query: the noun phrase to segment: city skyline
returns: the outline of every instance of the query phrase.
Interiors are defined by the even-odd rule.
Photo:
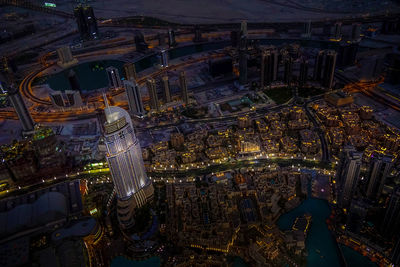
[[[328,266],[400,266],[400,45],[400,3],[396,1],[339,1],[317,0],[297,2],[285,1],[186,1],[168,0],[164,2],[115,0],[111,2],[31,1],[1,1],[0,68],[0,266],[179,266],[248,266]]]

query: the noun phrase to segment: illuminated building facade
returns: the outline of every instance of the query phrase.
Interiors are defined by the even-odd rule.
[[[107,149],[107,154],[106,156],[118,197],[118,218],[120,223],[123,228],[130,228],[134,223],[133,217],[134,209],[142,206],[148,202],[153,196],[154,190],[151,182],[148,178],[146,174],[139,142],[135,135],[131,119],[127,111],[119,107],[111,106],[107,104],[105,109],[106,121],[104,126],[105,130],[105,141]]]

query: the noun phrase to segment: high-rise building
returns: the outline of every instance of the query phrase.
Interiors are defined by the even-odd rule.
[[[145,41],[145,40],[144,36],[142,32],[138,30],[137,29],[134,33],[134,40],[136,48],[136,51],[140,52],[144,52],[148,49],[148,45]]]
[[[181,90],[182,97],[182,101],[187,105],[189,102],[188,88],[187,87],[186,75],[184,71],[182,71],[179,78]]]
[[[347,42],[345,43],[341,43],[338,48],[337,65],[342,67],[345,66],[354,65],[355,63],[358,50],[359,44],[358,42]]]
[[[153,109],[159,111],[160,107],[158,99],[157,91],[156,82],[153,78],[149,78],[151,79],[148,79],[146,84],[147,84],[148,91],[150,99],[150,105],[151,109]]]
[[[260,89],[264,89],[265,83],[265,70],[266,66],[265,65],[266,55],[265,51],[262,51],[261,54],[260,71]]]
[[[293,61],[291,57],[292,56],[287,56],[284,61],[284,82],[289,86],[291,85],[292,79],[292,71]]]
[[[386,155],[380,152],[376,151],[371,154],[370,163],[367,179],[368,182],[366,194],[369,199],[374,200],[378,200],[380,197],[387,178],[389,175],[393,166],[393,157],[390,155]]]
[[[315,60],[314,73],[314,80],[319,81],[321,81],[322,77],[322,73],[324,60],[325,51],[324,50],[320,50],[317,55]]]
[[[162,79],[164,91],[164,99],[165,103],[167,103],[171,102],[171,98],[170,89],[169,79],[168,76],[163,76]]]
[[[360,41],[361,29],[361,24],[359,23],[354,23],[352,24],[351,39],[353,41]]]
[[[168,67],[168,51],[166,50],[161,50],[160,53],[160,64],[162,68]]]
[[[173,47],[175,47],[177,44],[175,38],[175,34],[174,30],[170,29],[168,31],[168,44],[170,48]]]
[[[109,87],[112,88],[118,88],[122,87],[122,83],[120,78],[118,69],[114,67],[111,66],[106,68],[107,75],[109,83]]]
[[[336,64],[337,53],[336,52],[332,50],[328,50],[325,54],[325,60],[324,71],[323,76],[322,85],[327,88],[330,89],[332,88],[334,79],[334,75]]]
[[[69,46],[64,46],[57,49],[57,52],[59,60],[57,62],[58,65],[64,68],[69,67],[72,65],[76,64],[78,61],[77,59],[72,56],[71,50]]]
[[[362,230],[363,223],[367,215],[368,211],[368,206],[365,202],[356,199],[351,201],[350,208],[348,209],[348,213],[346,223],[346,230],[357,234]]]
[[[239,82],[242,86],[243,85],[247,83],[248,76],[247,56],[247,42],[246,35],[242,35],[240,39],[239,50]]]
[[[105,111],[106,121],[104,125],[105,137],[105,143],[107,148],[107,152],[106,156],[108,164],[116,190],[118,199],[117,213],[119,222],[123,228],[130,228],[134,223],[134,210],[144,205],[150,201],[155,193],[151,182],[147,177],[143,160],[142,153],[138,139],[135,135],[133,125],[130,117],[127,111],[119,107],[113,106],[108,106],[107,98],[105,99],[106,105]]]
[[[12,85],[8,87],[7,92],[8,98],[10,102],[14,108],[20,121],[22,125],[23,133],[24,133],[28,134],[33,132],[35,124],[23,99],[20,92],[19,92],[18,88],[13,85]]]
[[[298,82],[300,87],[304,86],[307,82],[308,78],[308,61],[306,59],[302,59],[302,60],[300,64],[300,69]]]
[[[269,49],[263,52],[262,55],[261,69],[262,69],[261,77],[263,81],[261,83],[263,88],[264,86],[270,85],[274,80],[275,82],[277,78],[278,68],[278,51],[274,48],[269,48]]]
[[[303,34],[304,37],[309,38],[311,37],[311,21],[307,21],[304,25]]]
[[[80,35],[83,40],[88,40],[97,39],[99,38],[97,22],[96,18],[94,14],[93,9],[92,7],[87,5],[83,6],[84,5],[78,5],[74,10],[74,15],[76,19]]]
[[[123,66],[125,79],[131,81],[135,81],[137,80],[137,76],[135,64],[133,63],[125,63]]]
[[[203,41],[202,34],[200,27],[197,24],[194,29],[194,37],[193,41],[196,42],[201,42]]]
[[[362,153],[357,152],[355,148],[351,146],[345,146],[341,152],[340,159],[336,175],[338,183],[338,205],[343,208],[347,208],[350,204],[352,198],[355,192],[355,191],[359,177],[361,165],[362,157]]]
[[[334,25],[334,32],[333,39],[337,40],[341,40],[342,36],[342,23],[340,22],[336,22]]]
[[[71,89],[72,90],[76,91],[80,91],[81,90],[80,86],[76,73],[71,69],[68,73],[68,79]]]
[[[381,231],[384,236],[389,237],[394,237],[399,235],[400,233],[400,187],[396,187],[393,191],[390,197],[390,198],[381,227]]]
[[[247,23],[246,21],[242,21],[241,24],[241,28],[240,30],[241,36],[247,36]]]
[[[125,89],[128,101],[129,110],[132,115],[137,115],[141,116],[145,114],[145,112],[141,96],[140,88],[139,87],[135,80],[125,80],[123,82]]]

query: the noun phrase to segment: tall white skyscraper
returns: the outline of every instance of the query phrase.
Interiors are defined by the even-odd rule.
[[[118,69],[114,67],[110,66],[111,67],[106,68],[107,75],[109,82],[110,89],[111,88],[117,88],[122,87],[122,83],[120,77]]]
[[[105,100],[106,106],[105,110],[106,120],[104,127],[105,131],[105,142],[107,149],[107,154],[106,156],[116,190],[118,199],[118,218],[122,227],[127,228],[131,227],[134,223],[133,217],[135,208],[141,207],[153,198],[154,190],[151,182],[147,177],[141,151],[139,142],[135,135],[132,122],[128,112],[121,108],[113,106],[109,106],[106,97]]]
[[[130,113],[136,115],[143,115],[145,112],[141,96],[140,89],[137,83],[133,80],[125,80],[123,82],[127,96],[129,109]]]

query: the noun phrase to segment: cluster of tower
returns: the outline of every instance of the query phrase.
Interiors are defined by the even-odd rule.
[[[155,110],[159,111],[161,107],[160,102],[158,97],[157,86],[156,80],[153,78],[151,78],[147,80],[147,86],[149,94],[150,100],[150,107]],[[186,75],[184,71],[182,71],[179,76],[179,83],[181,90],[181,96],[182,102],[186,105],[190,104],[189,103],[188,86],[187,87]],[[172,101],[172,95],[171,93],[169,80],[168,76],[163,76],[161,79],[163,89],[164,103],[168,103]]]
[[[322,86],[326,88],[331,89],[333,85],[337,54],[335,51],[331,50],[321,50],[317,55],[315,62],[314,71],[314,80],[319,81],[320,81]]]
[[[256,45],[252,47],[256,49],[249,50],[247,35],[247,26],[246,22],[242,22],[240,32],[235,31],[231,33],[232,46],[236,47],[238,52],[239,72],[239,83],[243,85],[248,83],[248,66],[249,62],[254,61],[254,55],[259,57],[260,67],[260,87],[264,88],[271,85],[274,82],[278,80],[278,74],[282,65],[283,67],[283,75],[280,79],[290,86],[293,82],[293,67],[297,53],[294,57],[291,48],[279,50],[273,46],[260,48]],[[337,59],[337,52],[333,50],[321,50],[316,56],[313,79],[320,82],[323,87],[330,89],[334,86],[334,75]],[[308,80],[309,62],[305,57],[300,57],[300,64],[299,73],[297,81],[299,86],[304,86]],[[311,21],[304,25],[307,34],[311,34]],[[252,50],[253,57],[249,58]]]
[[[360,227],[360,219],[365,218],[368,208],[366,203],[378,203],[382,196],[388,178],[394,166],[395,157],[376,151],[371,154],[368,171],[366,177],[360,177],[360,172],[362,161],[363,153],[359,152],[352,146],[346,146],[341,150],[340,160],[337,171],[336,176],[338,184],[338,204],[340,208],[348,209],[348,228],[352,231],[359,231]],[[380,227],[381,234],[387,238],[400,237],[400,187],[394,187],[392,191],[389,195],[389,199]],[[362,194],[365,198],[362,200],[355,198]]]
[[[282,80],[290,86],[293,81],[293,66],[294,60],[284,48],[280,53],[274,46],[261,50],[260,79],[260,85],[262,89],[270,85],[278,79],[278,74],[280,62],[282,62],[284,70]],[[318,54],[315,61],[314,74],[314,80],[321,82],[321,85],[328,89],[333,88],[334,74],[336,63],[336,52],[331,50],[321,50]],[[309,63],[307,59],[302,57],[300,60],[300,65],[298,79],[298,86],[304,86],[308,79],[309,67]]]
[[[360,169],[362,162],[362,153],[356,151],[354,147],[350,146],[345,146],[342,150],[337,172],[337,178],[340,186],[339,205],[346,207],[351,201],[351,199],[354,195],[357,183],[359,182],[360,174]],[[372,201],[378,201],[381,196],[386,180],[390,173],[394,165],[395,158],[390,155],[386,155],[381,152],[376,151],[371,154],[368,173],[366,178],[367,183],[364,191],[367,198]]]
[[[140,90],[140,89],[136,81],[137,76],[135,66],[133,63],[127,63],[123,66],[126,78],[123,82],[121,80],[118,69],[114,67],[108,67],[106,70],[110,88],[117,88],[124,87],[127,95],[129,110],[132,115],[143,116],[145,112]],[[150,108],[159,112],[161,107],[157,90],[157,84],[155,78],[151,78],[146,81],[149,96]],[[188,89],[185,72],[184,71],[179,74],[179,83],[181,90],[181,95],[182,101],[185,105],[189,104],[189,100]],[[172,101],[172,96],[170,88],[169,78],[166,74],[161,79],[163,89],[164,103],[168,103]]]

